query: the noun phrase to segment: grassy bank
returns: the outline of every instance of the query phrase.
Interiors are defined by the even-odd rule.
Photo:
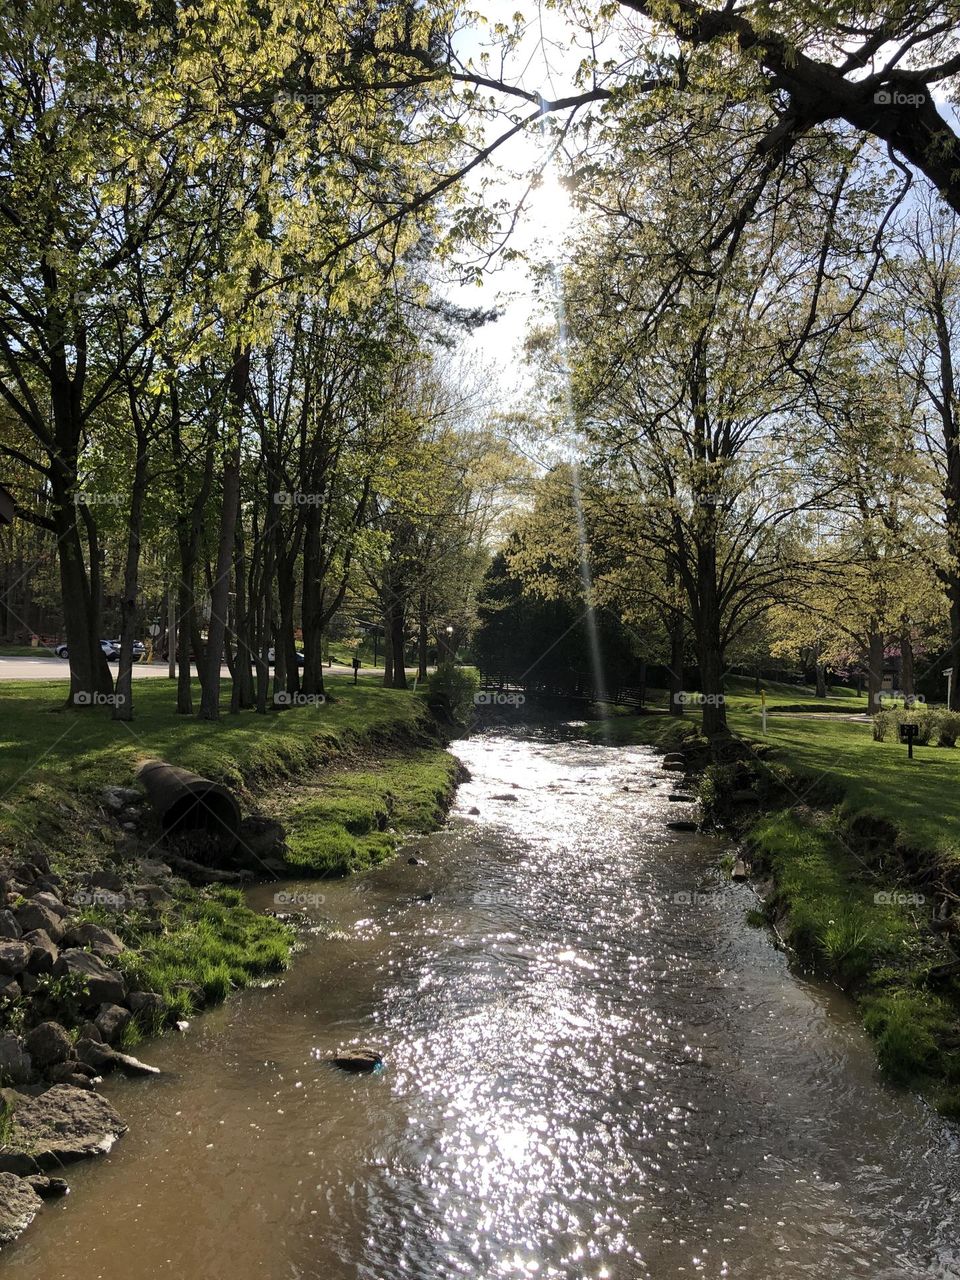
[[[116,960],[130,990],[154,993],[163,999],[138,1014],[123,1032],[127,1045],[287,964],[295,934],[285,923],[248,910],[236,889],[193,887],[178,876],[162,875],[145,888],[142,858],[162,862],[165,850],[148,818],[132,834],[103,801],[103,787],[133,787],[138,764],[157,756],[230,785],[244,805],[279,820],[287,830],[288,863],[292,874],[339,875],[365,869],[391,855],[406,832],[432,829],[442,820],[456,784],[457,761],[441,748],[424,697],[333,677],[327,704],[259,715],[248,711],[213,724],[175,715],[173,685],[163,678],[136,684],[136,719],[129,725],[110,720],[109,711],[65,708],[63,682],[0,684],[4,713],[0,741],[0,861],[12,886],[49,874],[72,922],[97,924],[117,934],[127,948]],[[23,1033],[43,1014],[79,1026],[83,1002],[67,981],[51,978],[0,1007],[0,1027]],[[90,903],[90,884],[107,885]],[[26,901],[14,887],[10,906]]]
[[[273,806],[282,813],[287,830],[288,862],[308,875],[333,876],[364,871],[392,856],[405,832],[433,830],[442,822],[457,782],[458,763],[448,752],[435,748],[421,748],[397,754],[382,754],[358,767],[337,767],[299,791],[292,800]]]
[[[757,875],[770,875],[773,887],[764,912],[795,952],[801,963],[836,983],[858,1001],[866,1030],[875,1038],[880,1068],[893,1083],[922,1089],[945,1112],[960,1117],[960,990],[953,979],[935,981],[936,970],[955,958],[943,935],[930,929],[930,904],[925,895],[868,868],[823,814],[785,811],[763,815],[749,830],[746,837]]]
[[[165,678],[138,680],[134,690],[136,718],[129,724],[111,720],[108,709],[77,709],[64,706],[65,684],[56,681],[4,682],[0,687],[0,797],[0,853],[14,852],[36,838],[48,846],[63,837],[65,809],[89,810],[105,785],[132,786],[138,765],[147,758],[162,758],[228,785],[242,794],[276,780],[303,774],[364,741],[417,737],[429,731],[429,715],[423,700],[402,691],[386,690],[372,683],[354,685],[347,676],[328,679],[330,701],[318,707],[297,707],[260,716],[249,710],[210,723],[175,714],[175,686]]]
[[[960,749],[919,747],[911,761],[899,741],[874,742],[870,723],[843,716],[861,714],[866,702],[852,694],[832,699],[836,716],[810,711],[814,691],[789,686],[767,692],[767,732],[762,734],[760,698],[737,681],[727,701],[729,724],[741,742],[730,760],[706,767],[700,790],[708,813],[745,842],[766,899],[763,915],[790,946],[800,964],[844,988],[858,1003],[865,1027],[875,1041],[881,1070],[893,1083],[920,1089],[947,1114],[960,1116],[960,982],[945,969],[957,958],[950,939],[960,942],[955,925],[932,918],[960,877]],[[698,713],[690,710],[679,724],[661,716],[625,717],[612,721],[613,740],[699,752]],[[735,791],[756,796],[757,804],[733,803]],[[604,729],[592,724],[589,735],[597,740]]]

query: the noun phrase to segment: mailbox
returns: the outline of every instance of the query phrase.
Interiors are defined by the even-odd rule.
[[[900,723],[899,728],[899,738],[901,742],[908,744],[908,758],[913,759],[913,749],[914,741],[919,732],[919,725],[915,723]]]

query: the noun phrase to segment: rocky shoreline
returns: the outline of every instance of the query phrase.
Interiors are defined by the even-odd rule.
[[[166,939],[212,901],[231,935],[244,915],[283,936],[287,956],[295,935],[283,912],[268,920],[236,902],[222,903],[216,896],[224,885],[302,874],[284,861],[285,830],[277,820],[255,812],[243,820],[237,847],[228,859],[198,831],[184,838],[162,836],[141,790],[113,785],[102,790],[94,822],[105,823],[120,843],[111,859],[96,869],[81,869],[82,859],[64,857],[54,867],[46,854],[36,849],[0,866],[0,1250],[29,1227],[46,1198],[68,1192],[67,1181],[52,1174],[72,1162],[107,1152],[126,1131],[125,1122],[97,1091],[108,1071],[151,1077],[158,1070],[127,1050],[183,1021],[184,1011],[195,1012],[226,995],[230,982],[212,992],[195,982],[175,981],[162,993],[143,980],[142,957],[153,941]],[[267,957],[260,972],[274,967]],[[248,949],[259,958],[255,939]],[[456,781],[445,803],[452,802]]]

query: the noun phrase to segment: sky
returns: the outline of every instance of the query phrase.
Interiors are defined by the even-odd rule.
[[[488,365],[505,408],[518,403],[530,381],[522,357],[524,339],[542,311],[534,296],[529,265],[522,258],[506,262],[498,257],[484,273],[481,285],[449,286],[445,291],[452,300],[464,306],[502,309],[501,318],[479,329],[463,341],[463,349]],[[529,18],[525,36],[511,62],[511,81],[552,99],[572,90],[574,72],[582,54],[573,47],[571,35],[562,16],[533,2],[522,10]],[[526,206],[510,238],[510,248],[539,263],[561,259],[566,238],[575,220],[568,194],[560,182],[556,165],[548,162],[540,187],[525,201]],[[548,140],[534,128],[505,145],[485,169],[486,179],[496,173],[499,193],[514,203],[523,196],[529,176],[542,168],[548,156]],[[483,7],[490,23],[511,21],[518,5],[494,0]],[[484,42],[479,32],[462,38],[458,45],[461,56],[477,58]]]

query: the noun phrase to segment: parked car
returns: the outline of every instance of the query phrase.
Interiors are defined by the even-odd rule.
[[[101,639],[100,645],[108,661],[119,661],[120,651],[120,639],[114,640]],[[146,650],[144,644],[139,641],[134,641],[132,656],[134,662],[139,662],[144,658]],[[65,643],[56,646],[54,651],[58,657],[64,660],[68,659],[68,647]]]

